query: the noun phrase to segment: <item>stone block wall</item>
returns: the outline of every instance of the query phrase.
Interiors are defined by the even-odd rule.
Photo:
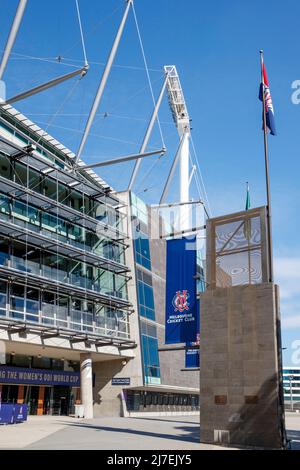
[[[278,297],[278,288],[273,283],[211,289],[201,295],[201,368],[200,373],[201,421],[200,425],[201,442],[272,448],[282,448],[284,437],[284,417],[279,398],[280,382],[277,347]]]

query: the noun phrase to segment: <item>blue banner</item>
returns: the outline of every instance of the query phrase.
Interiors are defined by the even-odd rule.
[[[194,349],[186,349],[185,354],[185,368],[199,368],[200,366],[200,360],[199,349],[200,348],[196,349],[192,348]]]
[[[14,423],[20,423],[26,421],[27,421],[28,409],[27,405],[25,404],[15,404],[14,407]]]
[[[59,371],[47,370],[34,369],[18,368],[6,366],[0,366],[0,383],[4,384],[29,385],[45,385],[52,386],[57,385],[75,387],[80,387],[80,372]]]
[[[199,303],[197,300],[196,276],[197,272],[197,264],[196,237],[189,238],[175,239],[167,241],[167,259],[166,282],[166,318],[165,343],[170,344],[196,342],[199,331]]]
[[[14,405],[12,404],[1,404],[0,402],[0,424],[13,424],[14,420]]]

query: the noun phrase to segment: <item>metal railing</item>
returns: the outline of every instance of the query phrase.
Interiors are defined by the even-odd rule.
[[[30,323],[38,325],[67,329],[82,333],[91,333],[96,335],[114,338],[114,337],[126,339],[130,339],[129,320],[114,320],[104,315],[99,318],[91,312],[76,310],[71,310],[70,315],[67,308],[43,303],[41,311],[32,312],[26,311],[26,308],[21,309],[16,306],[0,309],[0,318],[4,317],[19,321],[23,323]],[[20,303],[24,302],[24,299],[20,297],[14,297],[14,299],[19,300]]]
[[[16,256],[9,256],[6,254],[0,252],[0,265],[15,269],[26,273],[30,273],[49,280],[79,287],[92,291],[121,299],[128,300],[128,296],[127,291],[123,289],[115,290],[112,281],[111,285],[103,284],[99,281],[95,280],[75,274],[71,274],[64,270],[61,270],[54,267],[41,264]]]

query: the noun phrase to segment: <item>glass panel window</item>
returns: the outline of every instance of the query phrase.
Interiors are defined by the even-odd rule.
[[[69,301],[68,297],[59,295],[58,297],[57,295],[56,317],[56,325],[61,327],[65,327],[65,329],[68,325],[68,307]]]
[[[59,219],[55,216],[43,212],[42,215],[42,229],[44,229],[50,232],[56,233]]]
[[[42,322],[45,324],[55,325],[56,301],[56,294],[55,294],[48,292],[44,292],[42,296]]]
[[[7,240],[3,239],[1,240],[0,241],[0,265],[5,266],[9,265],[8,264],[9,258],[9,245]]]
[[[28,247],[27,256],[27,272],[30,272],[39,275],[40,273],[40,250],[34,247]]]
[[[27,255],[26,250],[26,246],[20,243],[14,242],[13,243],[12,250],[13,254],[12,259],[12,267],[20,271],[22,271],[26,272],[27,270],[26,261]]]
[[[43,183],[43,194],[47,197],[51,199],[56,201],[57,199],[57,185],[56,181],[49,178],[45,177]]]
[[[106,312],[106,324],[107,328],[111,334],[115,334],[118,328],[118,317],[116,311],[112,309],[107,309]]]
[[[16,356],[12,356],[11,365],[18,367],[30,368],[31,366],[32,360],[32,356],[18,355],[14,355]]]
[[[145,373],[145,382],[149,384],[160,384],[160,368],[158,348],[158,344],[156,327],[144,321],[141,321],[142,350],[144,367]]]
[[[154,309],[154,301],[153,288],[148,286],[149,285],[144,284],[144,292],[145,302],[145,306],[151,309]]]
[[[51,369],[51,359],[46,357],[33,357],[32,360],[32,366],[33,368],[42,369]]]
[[[17,217],[19,219],[23,219],[21,220],[27,221],[27,205],[24,203],[14,200],[16,201],[13,201],[12,209],[12,213],[13,217]]]
[[[106,334],[106,322],[105,307],[99,304],[96,304],[95,307],[95,321],[96,331],[101,334]]]
[[[32,226],[40,227],[40,211],[37,209],[31,206],[28,206],[28,214],[27,212],[28,219],[28,223]],[[30,227],[31,231],[33,228],[34,227]]]
[[[26,296],[26,320],[38,322],[39,310],[39,291],[35,289],[32,289],[28,287],[27,289]]]
[[[89,267],[84,263],[74,261],[70,261],[70,282],[71,284],[79,286],[83,288],[91,289],[92,287],[92,269]]]
[[[25,165],[18,163],[16,163],[15,166],[15,170],[14,175],[15,173],[15,182],[25,187],[27,187],[27,168]]]
[[[91,201],[89,197],[87,196],[83,196],[84,200],[84,213],[88,215],[91,215],[91,213],[93,209],[93,204],[92,206]]]
[[[0,155],[0,175],[5,178],[7,179],[11,179],[11,165],[10,160],[8,157],[1,154]]]
[[[43,264],[42,266],[43,276],[58,281],[66,283],[68,282],[68,260],[63,257],[48,253],[45,253],[43,257]]]
[[[24,286],[20,286],[20,285],[15,284],[11,286],[10,307],[10,316],[13,318],[17,319],[24,320],[25,295],[25,291]]]
[[[93,331],[93,304],[84,300],[76,299],[72,299],[71,322],[71,328],[76,330],[83,331]]]
[[[70,204],[70,206],[74,209],[78,211],[83,212],[84,208],[84,204],[83,197],[82,193],[80,193],[74,190],[71,190],[69,198]]]
[[[84,245],[84,238],[85,240],[84,233],[84,229],[81,227],[73,224],[69,224],[68,229],[68,235],[70,240],[72,244],[76,246],[76,245],[80,246]]]
[[[86,230],[86,245],[88,248],[89,249],[98,254],[101,256],[103,256],[102,251],[101,241],[97,235],[96,233]]]
[[[29,188],[37,192],[40,192],[41,190],[40,179],[41,181],[40,175],[38,172],[33,169],[30,168],[29,171]]]
[[[68,188],[64,185],[62,184],[58,184],[58,202],[59,202],[63,204],[67,204],[67,201],[69,196],[69,192]]]
[[[155,321],[155,314],[154,301],[153,288],[141,281],[138,281],[138,293],[139,307],[139,311],[140,315]]]
[[[127,299],[127,285],[126,280],[123,276],[115,274],[115,286],[116,296],[120,298]]]
[[[6,196],[4,194],[0,194],[0,210],[1,218],[5,218],[5,219],[9,218],[10,214],[10,199]],[[5,217],[6,216],[8,217]]]
[[[100,284],[101,292],[108,295],[114,295],[114,276],[112,272],[102,270],[98,270],[100,271]]]
[[[134,244],[136,256],[136,259],[137,263],[141,265],[147,269],[151,270],[151,269],[150,246],[148,236],[140,231],[136,231],[134,235]]]
[[[6,314],[7,295],[7,284],[4,282],[0,281],[0,316],[5,316]]]

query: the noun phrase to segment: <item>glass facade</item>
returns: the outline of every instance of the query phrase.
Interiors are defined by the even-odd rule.
[[[9,157],[0,153],[0,176],[16,183],[50,199],[51,200],[70,208],[80,213],[90,217],[106,225],[122,231],[122,219],[118,211],[108,206],[104,201],[100,202],[84,193],[72,188],[66,184],[59,183],[57,179],[49,176],[45,176],[43,173],[24,164],[15,162]]]
[[[128,316],[126,312],[110,306],[104,306],[97,302],[80,298],[75,295],[62,294],[16,283],[12,284],[1,280],[0,285],[0,317],[38,325],[55,327],[63,329],[67,329],[85,333],[91,333],[99,335],[128,339],[130,336]]]
[[[148,234],[148,214],[147,207],[144,202],[135,195],[131,193],[131,205],[133,224],[133,237],[137,284],[138,304],[140,323],[141,340],[144,375],[144,384],[161,384],[157,331],[155,324],[155,309],[153,287],[152,282],[151,263],[150,244]]]
[[[9,269],[13,269],[57,282],[78,287],[112,297],[127,300],[127,285],[126,278],[122,275],[96,267],[87,263],[73,260],[69,258],[40,249],[37,247],[16,241],[11,241],[7,238],[2,238],[0,245],[0,266],[4,266]]]
[[[147,207],[143,201],[133,194],[132,195],[132,217],[134,222],[133,225],[133,236],[135,253],[136,263],[151,271],[151,265],[150,244],[148,234],[148,218]]]
[[[19,201],[0,192],[0,212],[1,218],[19,226],[25,227],[29,230],[43,234],[54,239],[91,252],[104,258],[112,260],[119,263],[124,264],[124,248],[121,244],[104,236],[98,236],[97,233],[82,226],[70,222],[64,219],[32,205]]]
[[[143,361],[144,367],[145,380],[145,384],[160,384],[160,368],[158,348],[157,331],[156,326],[148,323],[148,322],[141,320],[140,324],[141,328],[142,346]]]
[[[152,276],[138,268],[137,268],[136,272],[137,272],[138,297],[139,303],[139,312],[140,316],[147,318],[151,320],[155,321],[155,315],[154,296],[152,284]]]
[[[33,143],[37,144],[29,155],[20,153],[16,158],[10,145],[4,146],[0,158],[0,317],[32,324],[125,339],[130,339],[128,312],[130,305],[127,292],[128,270],[125,264],[125,236],[122,232],[123,217],[117,208],[118,200],[112,195],[109,187],[98,178],[80,169],[73,172],[65,171],[71,162],[58,145],[51,144],[4,111],[0,109],[0,135],[22,147]],[[13,274],[13,283],[8,281]]]
[[[174,412],[199,411],[199,395],[195,394],[171,393],[166,392],[162,393],[150,391],[131,390],[126,392],[126,402],[128,411],[135,412]]]

